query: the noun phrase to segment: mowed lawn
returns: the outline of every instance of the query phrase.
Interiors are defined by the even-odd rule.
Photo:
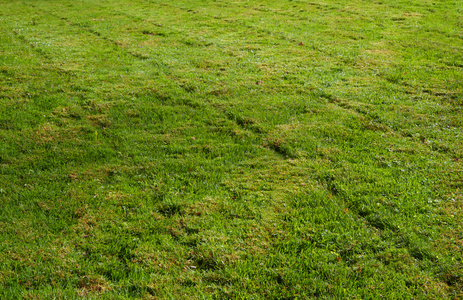
[[[0,299],[463,299],[463,1],[432,0],[313,0],[0,0]]]

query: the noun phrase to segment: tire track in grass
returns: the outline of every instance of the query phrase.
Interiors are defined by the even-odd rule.
[[[297,40],[292,37],[287,37],[282,35],[273,30],[268,29],[266,26],[251,25],[241,24],[239,27],[251,29],[252,31],[264,33],[265,31],[265,36],[270,36],[274,37],[275,43],[278,44],[282,41],[286,41],[293,42]],[[336,53],[328,53],[328,56],[333,60],[334,58],[333,64],[336,61],[343,61],[343,58]],[[215,18],[214,15],[209,14],[202,10],[197,12],[206,17],[206,19],[211,19]],[[220,28],[228,26],[227,24],[227,20],[226,19]],[[189,9],[184,8],[182,9],[188,13],[191,13]],[[175,7],[170,4],[169,6]],[[312,47],[316,47],[314,44]],[[297,65],[296,68],[300,68]],[[162,5],[167,5],[166,3]],[[254,38],[254,43],[256,40]],[[257,43],[259,40],[257,38]],[[264,50],[269,50],[268,48]],[[268,62],[271,63],[271,61]]]
[[[255,31],[264,32],[269,35],[273,36],[277,36],[283,41],[295,41],[294,38],[283,36],[284,32],[278,32],[280,33],[273,32],[263,28],[263,27],[251,25],[241,24],[241,27],[245,27],[249,29],[255,29]],[[119,15],[124,16],[134,21],[142,21],[153,25],[159,27],[160,24],[150,21],[145,18],[134,15],[129,13],[116,10],[111,6],[111,11],[115,15]],[[168,7],[182,11],[187,15],[193,14],[191,9],[179,7],[171,4],[161,3],[163,4],[157,4],[161,7]],[[174,31],[178,34],[182,36],[182,40],[189,37],[186,34],[179,30],[173,28],[175,27],[169,26],[170,31]],[[205,19],[218,19],[215,16],[207,13],[201,12],[201,16],[205,16]],[[101,5],[95,4],[91,6],[97,6],[103,9],[107,7]],[[227,23],[225,19],[224,25]]]
[[[140,61],[146,61],[154,59],[156,58],[151,55],[146,53],[138,52],[125,48],[123,42],[113,39],[106,34],[97,30],[84,25],[80,22],[73,21],[71,18],[60,15],[48,10],[29,4],[30,5],[43,13],[54,17],[61,20],[67,24],[75,27],[113,46],[115,51],[129,55]],[[148,21],[143,18],[111,9],[112,16],[122,16],[133,22],[143,22],[151,24],[156,27],[161,26],[157,23]],[[156,61],[156,65],[171,74],[171,67],[165,63]],[[162,37],[165,35],[147,30],[141,30],[140,33],[147,35],[158,35]],[[175,30],[171,27],[168,28],[169,34],[179,35],[180,31]],[[95,5],[101,9],[105,9],[107,7]],[[183,85],[176,80],[177,83],[181,86]],[[161,54],[157,54],[154,56],[158,56]]]
[[[57,63],[53,61],[53,57],[52,54],[43,49],[38,46],[28,38],[25,34],[21,33],[22,29],[13,29],[11,31],[14,37],[24,45],[25,45],[29,48],[41,58],[44,63],[45,61],[46,69],[50,69],[60,74],[75,77],[75,75],[73,72],[60,67]]]
[[[96,39],[96,41],[100,41],[104,45],[110,45],[115,52],[110,53],[112,58],[114,58],[117,62],[119,59],[119,55],[132,57],[138,61],[143,63],[150,58],[143,55],[124,48],[122,44],[115,40],[114,40],[98,31],[88,27],[84,26],[80,23],[76,22],[71,19],[57,14],[46,9],[41,8],[29,3],[27,4],[43,14],[52,16],[56,19],[60,20],[65,24],[72,26],[81,32]],[[158,61],[156,64],[160,71],[157,75],[160,76],[159,81],[169,85],[172,89],[172,81],[169,79],[170,67]],[[154,94],[156,98],[161,100],[164,102],[168,99],[172,100],[172,98],[165,95],[160,92],[155,88],[143,84],[140,93],[145,94]],[[114,69],[115,64],[109,67],[109,70]]]
[[[73,22],[68,17],[67,22],[71,22],[72,25],[76,25],[81,27],[84,30],[91,32],[92,34],[96,35],[100,38],[106,39],[116,46],[122,48],[122,44],[115,40],[110,38],[106,35],[105,35],[98,31],[97,30],[82,26],[81,24]],[[151,55],[147,54],[143,53],[144,54],[137,53],[129,50],[125,50],[133,56],[134,56],[142,60],[145,59],[149,59]],[[117,13],[113,15],[123,15],[129,18],[129,19],[138,20],[144,20],[146,19],[127,13],[117,12]],[[285,40],[285,38],[278,37],[277,40]],[[148,32],[146,34],[155,34],[157,33],[152,33]],[[181,43],[182,39],[182,38],[178,39]],[[259,30],[257,26],[255,30]],[[187,35],[185,34],[180,34],[185,36]],[[60,16],[55,16],[58,17]]]
[[[300,42],[294,35],[288,33],[296,26],[301,26],[301,21],[306,20],[313,15],[309,14],[303,18],[300,13],[306,10],[300,10],[295,13],[288,13],[270,9],[266,5],[266,8],[256,7],[248,3],[241,7],[236,1],[233,5],[233,11],[228,13],[225,17],[217,15],[223,14],[223,7],[229,8],[229,5],[225,5],[215,10],[216,14],[204,12],[206,10],[211,11],[209,3],[205,4],[206,8],[203,10],[193,10],[194,6],[190,8],[186,7],[181,7],[163,3],[162,6],[167,6],[176,9],[183,10],[184,12],[196,14],[200,13],[201,15],[206,16],[210,19],[218,19],[227,21],[226,17],[235,16],[237,8],[242,15],[246,15],[251,10],[258,12],[260,17],[261,14],[276,16],[279,21],[279,17],[285,17],[294,22],[288,29],[279,31],[269,30],[266,25],[265,27],[255,25],[262,23],[258,20],[240,20],[244,23],[240,24],[245,28],[253,29],[257,32],[267,35],[279,36],[283,40],[294,42]],[[329,8],[328,10],[333,11],[335,10],[347,16],[351,17],[353,14],[358,15],[367,16],[355,11],[349,10],[350,6],[346,8],[331,6],[328,4],[308,3],[309,6],[315,6],[318,8]],[[295,5],[289,5],[292,7],[298,7]],[[268,20],[274,18],[264,18]],[[368,16],[369,20],[371,18],[369,14]],[[216,1],[213,5],[217,5]],[[345,34],[349,36],[349,32]],[[262,3],[260,6],[264,6]],[[285,6],[286,8],[290,6]]]
[[[419,143],[427,149],[430,153],[435,152],[442,154],[447,154],[453,157],[457,157],[459,153],[457,149],[453,149],[444,145],[435,142],[429,143],[425,143],[426,140],[432,140],[432,138],[428,137],[429,134],[421,133],[419,136],[419,140],[413,138],[415,137],[405,129],[394,129],[393,126],[387,124],[387,120],[381,117],[379,113],[375,112],[374,107],[370,107],[368,104],[361,102],[357,103],[337,97],[331,94],[325,92],[321,92],[320,97],[337,106],[348,111],[350,111],[358,115],[362,120],[362,124],[365,130],[380,131],[389,134],[397,135],[399,139],[412,138],[413,143]],[[370,109],[373,108],[373,111]]]
[[[137,53],[130,51],[123,48],[121,43],[101,34],[101,33],[93,29],[74,22],[70,19],[56,14],[51,11],[46,10],[29,3],[29,6],[34,8],[35,10],[40,11],[45,15],[49,15],[61,20],[67,24],[76,27],[85,32],[113,46],[116,46],[112,49],[116,49],[123,53],[128,54],[135,58],[141,60],[145,60],[149,58]]]

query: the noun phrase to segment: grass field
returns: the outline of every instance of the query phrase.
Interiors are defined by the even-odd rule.
[[[376,1],[234,0],[0,0],[0,299],[463,299],[463,2],[450,0],[380,0]]]

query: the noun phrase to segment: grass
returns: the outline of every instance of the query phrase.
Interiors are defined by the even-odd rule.
[[[0,250],[0,299],[202,299],[463,299],[463,175],[463,69],[463,5],[457,1],[276,1],[240,0],[234,1],[90,0],[0,0]]]

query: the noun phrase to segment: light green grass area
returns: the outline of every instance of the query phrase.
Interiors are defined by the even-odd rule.
[[[463,2],[450,0],[380,0],[376,1],[236,0],[0,0],[0,299],[463,299]]]

